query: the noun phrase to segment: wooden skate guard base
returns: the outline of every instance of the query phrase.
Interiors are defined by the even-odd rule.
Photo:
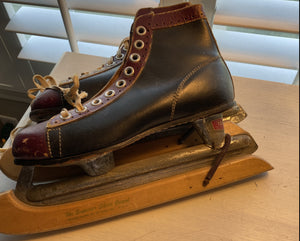
[[[234,78],[237,102],[247,111],[248,117],[239,125],[253,136],[259,147],[255,155],[267,160],[275,169],[267,174],[252,178],[242,182],[196,195],[163,205],[115,218],[73,228],[36,235],[22,236],[16,236],[0,234],[0,240],[68,240],[79,241],[92,240],[138,240],[142,241],[155,240],[232,240],[236,241],[245,240],[298,240],[299,232],[299,210],[298,206],[299,194],[299,130],[298,126],[299,120],[298,86],[294,86],[257,80],[241,78]],[[66,53],[51,74],[55,77],[64,77],[76,72],[92,69],[100,64],[95,57],[71,53]],[[0,191],[12,189],[16,184],[1,174],[0,179]],[[36,223],[37,227],[41,224],[37,218]],[[155,195],[165,195],[161,193]],[[22,217],[12,217],[17,219]]]
[[[19,234],[33,233],[59,229],[108,218],[160,204],[202,192],[234,182],[272,169],[270,165],[262,160],[250,155],[245,156],[225,161],[221,164],[211,182],[204,188],[201,181],[203,181],[210,167],[198,169],[174,176],[124,190],[81,201],[45,207],[39,207],[29,206],[19,201],[15,196],[13,191],[8,191],[8,195],[0,196],[0,207],[6,207],[3,214],[7,219],[6,221],[2,219],[0,223],[0,232]],[[36,220],[39,220],[39,226],[37,226]]]

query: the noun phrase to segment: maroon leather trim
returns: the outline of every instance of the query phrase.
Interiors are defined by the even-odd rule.
[[[198,20],[206,17],[204,13],[202,5],[194,5],[192,6],[164,13],[155,14],[153,18],[152,25],[152,29],[157,29],[171,27],[184,24],[190,22]]]
[[[161,13],[169,11],[171,11],[185,7],[190,6],[190,3],[188,2],[183,2],[185,3],[181,3],[174,5],[162,7],[152,8],[143,8],[137,11],[136,15],[134,16],[136,17],[150,13],[152,10],[155,14],[157,13]]]

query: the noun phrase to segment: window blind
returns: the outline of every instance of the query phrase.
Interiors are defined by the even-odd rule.
[[[286,78],[288,83],[292,83],[298,71],[299,59],[299,14],[299,1],[277,0],[218,0],[213,30],[221,52],[228,64],[233,75],[279,81]],[[136,11],[143,7],[158,7],[159,0],[97,0],[66,0],[78,47],[80,53],[91,54],[107,58],[115,53],[118,45],[128,34]],[[56,63],[65,51],[71,51],[64,23],[56,0],[5,0],[6,4],[13,3],[21,4],[17,10],[11,16],[11,20],[5,30],[30,35],[19,54],[20,58]],[[256,66],[260,71],[255,72]]]

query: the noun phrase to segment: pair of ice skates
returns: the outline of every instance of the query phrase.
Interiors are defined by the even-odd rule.
[[[124,41],[117,54],[108,65],[92,73],[83,74],[80,79],[74,78],[74,85],[70,87],[58,86],[51,77],[38,77],[47,87],[32,103],[31,118],[41,122],[23,129],[15,137],[12,149],[16,165],[23,165],[15,190],[0,195],[0,232],[9,233],[35,233],[69,227],[126,213],[194,194],[230,183],[270,170],[271,166],[262,160],[251,155],[257,148],[253,138],[235,124],[244,119],[246,115],[242,108],[235,103],[232,79],[225,63],[220,54],[208,23],[200,5],[191,5],[185,3],[164,8],[142,9],[137,12],[131,31],[129,40]],[[81,86],[87,85],[82,90],[92,94],[87,98],[86,94],[78,90],[79,79]],[[56,114],[48,120],[49,114]]]

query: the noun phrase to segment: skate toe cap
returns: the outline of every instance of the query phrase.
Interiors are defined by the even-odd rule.
[[[12,150],[15,159],[27,161],[25,160],[33,160],[50,159],[50,154],[48,148],[46,134],[46,121],[41,123],[27,127],[18,133],[13,141]],[[23,164],[26,165],[26,163]]]

